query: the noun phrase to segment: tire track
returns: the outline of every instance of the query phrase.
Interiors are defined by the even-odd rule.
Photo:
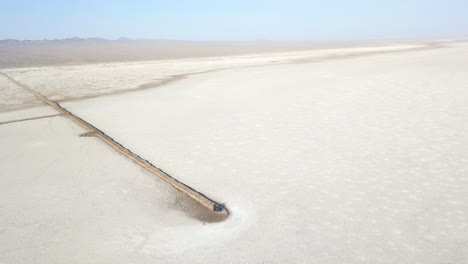
[[[51,115],[42,116],[27,118],[21,119],[11,120],[0,122],[0,125],[3,125],[13,123],[27,121],[40,119],[53,117],[57,116],[61,116],[61,114],[55,114]]]

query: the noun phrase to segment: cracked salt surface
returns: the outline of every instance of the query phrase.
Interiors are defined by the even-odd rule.
[[[79,137],[83,130],[64,117],[49,118],[9,124],[0,127],[0,143],[2,150],[0,154],[0,263],[131,263],[133,256],[145,256],[147,251],[166,253],[176,246],[177,238],[185,233],[190,233],[192,241],[203,240],[207,233],[212,233],[211,237],[217,241],[222,240],[226,232],[213,232],[223,226],[205,225],[181,212],[178,208],[188,206],[185,198],[149,173],[142,169],[96,139]],[[157,244],[158,248],[151,248],[151,244]],[[205,246],[212,242],[205,240]]]
[[[226,222],[205,225],[177,210],[178,196],[153,177],[92,137],[78,137],[83,131],[61,116],[0,126],[0,263],[464,263],[468,261],[468,103],[468,44],[450,44],[448,48],[381,55],[316,63],[228,70],[198,75],[155,89],[62,104],[124,145],[185,183],[219,201],[226,202],[231,214]],[[31,85],[34,71],[26,72],[22,80]],[[61,81],[56,81],[50,91],[59,91]],[[39,77],[48,77],[47,69],[40,69]],[[118,69],[124,78],[126,70]],[[108,75],[99,80],[113,79]]]
[[[197,232],[181,232],[174,244],[149,243],[142,248],[146,256],[132,255],[131,251],[122,254],[133,256],[132,261],[144,263],[156,259],[160,262],[221,263],[462,263],[468,262],[468,44],[451,44],[449,48],[434,50],[382,55],[308,64],[271,66],[252,69],[239,69],[199,75],[153,90],[64,104],[67,108],[99,127],[114,138],[184,182],[216,199],[227,203],[233,218],[222,224],[240,230],[236,234],[210,246],[199,245],[192,239]],[[206,239],[226,229],[221,228],[205,233]],[[156,249],[161,246],[171,254],[162,253]],[[161,225],[162,233],[169,228]]]

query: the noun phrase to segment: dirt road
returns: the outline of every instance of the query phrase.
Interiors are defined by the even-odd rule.
[[[228,217],[229,211],[221,204],[209,198],[205,195],[195,190],[189,186],[179,181],[151,163],[133,152],[107,135],[102,131],[64,108],[62,106],[24,84],[14,79],[10,76],[0,71],[0,74],[4,76],[26,91],[36,96],[39,100],[52,107],[62,115],[68,118],[88,131],[88,133],[100,139],[115,150],[134,162],[154,175],[171,185],[171,186],[196,202],[204,208],[206,211],[197,213],[204,216],[199,217],[195,216],[195,218],[199,218],[205,221],[214,222],[222,221]]]

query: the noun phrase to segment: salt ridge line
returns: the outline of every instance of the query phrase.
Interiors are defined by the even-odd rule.
[[[0,72],[0,74],[4,76],[26,91],[31,93],[48,105],[49,105],[66,117],[78,124],[96,137],[100,139],[115,150],[125,156],[156,176],[169,184],[177,190],[183,193],[204,207],[210,210],[214,215],[221,216],[222,220],[226,219],[229,215],[229,212],[224,205],[209,198],[202,193],[197,191],[191,187],[179,181],[151,163],[148,160],[144,159],[119,143],[99,129],[82,119],[48,98],[24,84],[14,79],[3,72]]]

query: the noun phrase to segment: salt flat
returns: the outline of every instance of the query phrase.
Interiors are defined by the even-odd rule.
[[[67,108],[86,119],[141,155],[153,161],[177,178],[227,204],[231,210],[233,223],[241,222],[239,234],[214,246],[185,250],[185,241],[192,237],[191,233],[182,234],[172,256],[153,253],[160,245],[150,236],[142,251],[161,262],[186,261],[197,263],[405,263],[462,263],[468,259],[466,240],[468,236],[468,121],[468,74],[468,44],[454,44],[444,49],[398,53],[316,63],[283,65],[244,69],[237,69],[199,75],[152,90],[64,104]]]
[[[2,75],[0,75],[0,92],[1,96],[0,101],[0,112],[16,110],[21,108],[38,106],[42,103],[38,100],[31,94],[23,90],[15,84]]]
[[[191,233],[192,242],[200,240],[221,226],[207,226],[183,213],[180,208],[188,205],[184,198],[164,183],[115,152],[97,139],[88,137],[78,137],[84,130],[63,117],[51,118],[14,123],[0,126],[0,166],[0,263],[132,263],[133,255],[142,255],[142,249],[149,237],[158,240],[159,248],[155,251],[164,252],[166,247],[175,246],[181,233]],[[211,236],[222,240],[226,232],[217,232]]]
[[[380,52],[391,52],[416,49],[427,48],[426,44],[396,44],[392,45],[348,48],[303,51],[297,51],[270,53],[230,56],[167,60],[147,61],[116,63],[106,63],[70,66],[58,66],[23,68],[6,69],[1,70],[17,80],[21,81],[52,100],[66,100],[77,99],[133,90],[154,87],[171,79],[175,76],[180,76],[192,73],[209,71],[226,68],[254,66],[276,63],[285,63],[295,60],[317,60],[335,56],[348,56]],[[1,97],[0,104],[10,103],[14,103],[10,97]],[[17,102],[22,104],[24,100]]]
[[[41,107],[36,107],[18,110],[14,111],[0,112],[0,123],[7,122],[8,122],[30,118],[34,118],[56,114],[57,114],[52,108],[45,106],[39,106]]]
[[[189,67],[181,61],[167,63],[169,70],[151,63],[136,63],[86,66],[48,67],[33,69],[11,69],[5,72],[55,100],[73,99],[125,91],[175,75],[216,69],[217,71],[198,74],[151,89],[61,103],[64,107],[93,124],[124,145],[185,183],[226,204],[231,212],[230,218],[221,223],[204,224],[178,210],[177,194],[93,138],[77,137],[82,131],[61,117],[17,123],[0,126],[1,153],[0,232],[0,262],[35,263],[387,263],[465,263],[468,259],[468,150],[468,43],[452,43],[443,48],[334,59],[340,52],[320,56],[280,55],[282,63],[275,63],[271,56],[258,55],[268,61],[257,64],[255,56],[244,57],[241,64],[212,61],[216,67],[194,60]]]

